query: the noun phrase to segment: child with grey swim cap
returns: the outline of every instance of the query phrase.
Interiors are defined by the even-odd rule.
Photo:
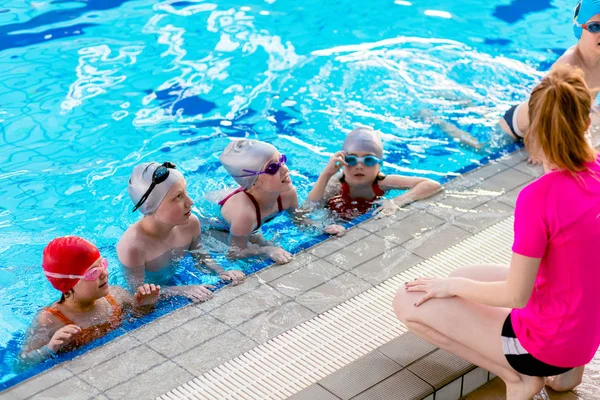
[[[240,187],[233,191],[219,202],[222,217],[226,223],[230,236],[230,247],[229,256],[233,258],[240,258],[265,254],[279,264],[287,263],[292,260],[292,255],[283,249],[265,241],[262,235],[256,234],[258,229],[265,223],[284,211],[293,212],[298,204],[297,192],[291,181],[288,168],[286,155],[282,154],[272,145],[261,141],[244,139],[231,141],[220,156],[220,162]]]
[[[188,253],[193,256],[197,263],[205,265],[219,274],[221,278],[237,284],[243,282],[244,274],[236,270],[226,271],[218,265],[204,252],[200,239],[201,230],[199,218],[191,212],[193,203],[187,193],[185,180],[182,174],[172,163],[166,162],[161,165],[155,162],[138,164],[134,169],[129,181],[128,192],[134,205],[133,212],[138,210],[143,214],[143,218],[128,228],[117,245],[117,255],[123,265],[130,281],[136,285],[146,281],[162,284],[164,288],[172,278],[176,263]],[[205,285],[167,286],[162,292],[184,295],[194,301],[203,301],[212,297],[212,293]]]
[[[379,134],[371,127],[359,127],[350,132],[343,143],[342,150],[333,154],[309,195],[309,201],[325,204],[342,219],[350,220],[371,210],[377,202],[382,205],[373,212],[377,216],[392,215],[401,207],[411,202],[429,197],[441,189],[441,185],[437,182],[430,179],[397,175],[385,175],[380,172],[383,164],[383,144]],[[380,200],[386,192],[394,189],[409,189],[407,192],[390,200]]]

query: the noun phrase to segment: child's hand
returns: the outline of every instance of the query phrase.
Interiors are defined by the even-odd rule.
[[[226,281],[231,281],[231,284],[235,286],[243,282],[245,278],[245,274],[241,271],[237,270],[228,270],[230,271],[225,271],[219,274],[220,278]]]
[[[374,210],[373,215],[376,219],[379,219],[388,216],[392,216],[402,208],[396,204],[393,200],[387,199],[382,200],[374,202],[380,204],[378,208]]]
[[[323,230],[324,232],[331,235],[341,236],[345,234],[346,229],[342,226],[337,224],[327,225]]]
[[[61,328],[55,332],[47,346],[50,350],[56,353],[64,346],[68,344],[73,340],[74,336],[81,332],[81,328],[78,326],[73,324],[69,324]]]
[[[175,286],[169,287],[167,293],[178,295],[181,295],[186,297],[194,302],[203,302],[215,297],[210,289],[215,287],[211,285],[187,285],[185,286]]]
[[[268,256],[278,264],[284,264],[289,262],[293,259],[293,255],[290,253],[281,248],[274,246],[269,246],[266,250]]]
[[[160,286],[152,284],[144,284],[138,288],[134,296],[134,300],[135,306],[142,306],[153,305],[157,302],[160,291]]]
[[[330,177],[334,175],[345,165],[347,165],[345,158],[346,155],[344,151],[338,151],[331,157],[328,163],[323,171],[323,174]]]

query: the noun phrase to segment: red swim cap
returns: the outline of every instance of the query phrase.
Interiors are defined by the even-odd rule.
[[[67,236],[52,240],[44,249],[43,256],[42,266],[45,272],[49,272],[66,275],[83,275],[86,270],[101,256],[96,246],[84,239],[76,236]],[[67,292],[76,285],[79,279],[47,277],[53,287],[63,293]]]

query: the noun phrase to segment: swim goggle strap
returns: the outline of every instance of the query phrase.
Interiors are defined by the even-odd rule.
[[[351,167],[356,165],[360,162],[362,162],[365,166],[370,167],[372,167],[378,164],[383,164],[383,160],[381,160],[378,158],[372,155],[368,155],[363,157],[359,157],[354,155],[347,155],[345,158],[345,162]]]
[[[96,267],[88,269],[83,275],[62,274],[44,271],[45,275],[50,278],[65,279],[82,279],[88,281],[93,281],[97,279],[102,273],[104,271],[108,268],[108,259],[102,258],[100,265]]]
[[[245,175],[233,176],[231,177],[238,178],[247,177],[265,174],[271,175],[275,175],[283,165],[285,165],[287,161],[287,158],[285,154],[282,154],[280,158],[279,162],[272,162],[268,164],[264,171],[253,171],[244,169],[241,171],[249,173]]]
[[[152,177],[152,182],[148,189],[140,199],[131,212],[134,212],[145,203],[155,186],[165,181],[169,176],[169,169],[177,169],[174,163],[169,162],[165,162],[155,170]]]

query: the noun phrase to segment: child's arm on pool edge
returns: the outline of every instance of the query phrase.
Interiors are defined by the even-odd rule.
[[[387,175],[384,180],[379,181],[379,185],[384,191],[396,189],[410,189],[409,191],[392,199],[383,201],[382,206],[377,209],[374,214],[380,216],[392,215],[400,208],[415,201],[421,200],[429,197],[441,191],[442,187],[440,183],[427,178],[412,177],[397,175]]]
[[[19,354],[18,360],[17,369],[24,369],[33,365],[55,357],[60,349],[69,343],[72,339],[81,329],[76,325],[64,325],[53,317],[49,312],[42,310],[38,315],[36,320],[28,330],[25,342]]]

